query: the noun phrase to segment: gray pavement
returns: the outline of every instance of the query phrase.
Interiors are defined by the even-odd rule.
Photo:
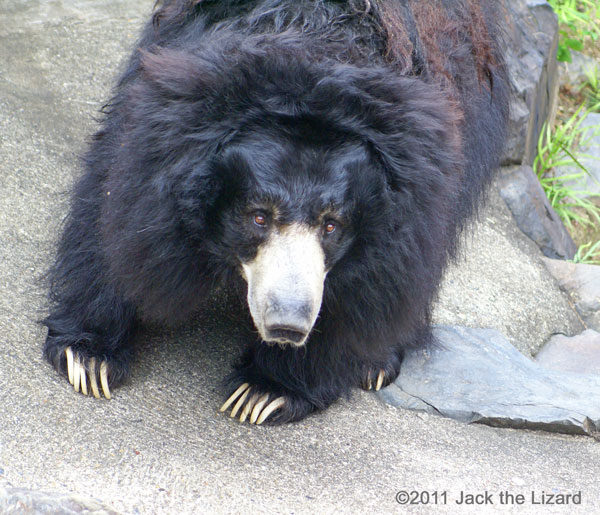
[[[600,503],[600,444],[590,438],[465,424],[435,416],[399,410],[381,403],[373,394],[362,392],[296,424],[276,428],[241,425],[216,412],[224,394],[219,384],[239,350],[239,335],[226,300],[216,301],[189,326],[178,329],[148,327],[139,337],[137,358],[130,382],[114,392],[113,401],[97,400],[79,395],[41,359],[44,331],[35,321],[44,315],[44,287],[38,280],[48,265],[66,206],[65,192],[78,172],[77,157],[95,126],[92,118],[105,100],[120,64],[134,43],[141,23],[148,15],[154,1],[96,0],[0,0],[0,309],[0,488],[8,486],[89,497],[123,513],[388,513],[403,512],[480,513],[482,508],[455,504],[461,492],[490,493],[494,508],[507,513],[594,513]],[[580,322],[541,264],[538,250],[518,230],[494,190],[489,203],[466,241],[464,257],[449,271],[436,313],[437,322],[498,328],[526,355],[534,352],[555,332],[573,334],[581,330]],[[449,492],[445,506],[400,506],[394,498],[399,490]],[[530,494],[581,492],[581,505],[564,507],[531,505]],[[524,506],[497,505],[502,491],[526,494]]]

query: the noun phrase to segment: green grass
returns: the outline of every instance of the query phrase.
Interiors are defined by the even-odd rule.
[[[600,112],[600,76],[598,67],[597,65],[586,71],[586,80],[582,85],[580,89],[583,92],[589,111]]]
[[[589,112],[600,112],[600,68],[596,66],[586,71],[587,78],[579,87],[575,104],[570,104],[567,97],[566,111],[572,112],[576,105],[584,102],[569,119],[557,122],[553,128],[546,125],[542,129],[538,142],[538,153],[533,166],[543,188],[552,206],[575,238],[581,243],[573,260],[576,263],[600,264],[600,194],[575,189],[573,185],[590,175],[580,159],[582,155],[576,150],[585,144],[590,130],[596,130],[598,127],[580,127]],[[559,40],[556,60],[572,62],[571,50],[578,51],[600,60],[600,0],[547,0],[557,15],[559,23]],[[561,166],[568,166],[574,171],[570,174],[565,176],[556,175],[555,169]]]
[[[583,51],[586,44],[590,39],[592,44],[596,42],[600,39],[600,0],[549,0],[550,4],[557,15],[560,26],[560,35],[557,53],[557,60],[571,62],[571,50]]]
[[[600,194],[580,189],[576,189],[572,186],[573,182],[585,179],[589,172],[578,158],[576,148],[586,142],[588,131],[595,127],[580,127],[587,114],[582,105],[566,122],[559,124],[552,130],[548,125],[544,125],[538,141],[538,153],[532,166],[553,208],[569,228],[573,229],[574,222],[584,225],[593,225],[600,224],[600,208],[589,199],[600,198]],[[561,166],[571,166],[576,171],[567,175],[554,175],[554,169]]]
[[[572,262],[577,263],[600,265],[600,241],[598,241],[592,245],[592,242],[589,242],[580,246],[577,251],[572,261]]]

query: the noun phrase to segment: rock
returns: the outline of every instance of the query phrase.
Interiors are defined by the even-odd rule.
[[[581,174],[581,178],[566,183],[572,188],[586,192],[588,196],[592,194],[600,194],[600,113],[590,113],[581,121],[580,128],[585,128],[579,147],[575,152],[577,159],[588,172],[582,174],[583,170],[575,165],[562,166],[554,168],[555,175],[560,175]],[[585,193],[580,196],[586,196]]]
[[[564,84],[572,86],[579,86],[587,80],[587,73],[598,67],[598,63],[595,59],[580,52],[571,50],[572,62],[563,62],[559,63],[559,80],[560,84]]]
[[[545,256],[556,259],[570,259],[575,255],[577,248],[562,222],[550,204],[532,168],[528,166],[521,166],[505,169],[499,179],[500,193],[513,215],[519,228],[539,246]]]
[[[512,81],[512,96],[508,139],[503,160],[504,164],[532,164],[537,152],[537,142],[542,126],[545,121],[554,117],[558,87],[558,69],[556,59],[556,54],[558,39],[558,27],[556,15],[545,0],[511,0],[505,2],[507,10],[506,39],[505,45],[507,62]]]
[[[578,313],[589,328],[600,331],[600,266],[584,264],[578,264],[550,259],[544,259],[543,261],[549,271],[556,280],[562,290],[568,293],[572,300]]]
[[[536,356],[536,362],[545,368],[556,370],[589,374],[596,374],[600,376],[600,333],[593,330],[587,330],[579,335],[569,337],[562,335],[554,335]]]
[[[439,326],[433,330],[439,346],[428,351],[419,350],[409,353],[403,361],[401,373],[394,383],[378,393],[383,400],[398,407],[421,410],[470,423],[475,422],[496,426],[538,429],[557,432],[597,435],[600,423],[600,376],[547,370],[518,352],[499,332],[489,329],[475,329],[460,327]]]
[[[501,197],[498,173],[487,195],[487,202],[478,213],[479,222],[471,225],[463,234],[459,258],[451,262],[445,274],[433,313],[433,320],[436,325],[455,325],[493,328],[501,332],[523,354],[530,357],[535,356],[553,334],[578,334],[586,328],[568,296],[562,291],[541,260],[542,255],[536,244],[519,229],[510,210]]]
[[[21,488],[6,488],[0,486],[0,513],[21,513],[52,514],[73,515],[78,514],[101,515],[119,515],[116,511],[101,505],[95,501],[77,496],[55,493],[47,493]]]

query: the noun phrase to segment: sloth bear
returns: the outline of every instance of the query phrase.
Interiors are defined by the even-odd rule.
[[[378,389],[396,379],[405,350],[431,344],[430,311],[446,263],[454,254],[460,233],[499,160],[505,134],[509,84],[500,46],[498,0],[165,0],[158,5],[128,63],[84,159],[85,172],[75,186],[50,280],[50,310],[44,356],[81,392],[110,398],[110,389],[126,379],[133,356],[132,341],[140,321],[174,322],[189,319],[217,288],[236,290],[247,313],[248,341],[227,382],[227,400],[220,409],[243,421],[277,423],[298,420],[315,410],[324,409],[355,386]]]

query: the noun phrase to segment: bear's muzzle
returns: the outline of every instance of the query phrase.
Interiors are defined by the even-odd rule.
[[[316,320],[321,306],[324,282],[326,274],[324,253],[321,244],[318,230],[299,224],[292,224],[273,231],[265,243],[260,246],[254,260],[242,264],[243,274],[248,284],[248,305],[255,325],[264,341],[299,346],[305,343]]]

